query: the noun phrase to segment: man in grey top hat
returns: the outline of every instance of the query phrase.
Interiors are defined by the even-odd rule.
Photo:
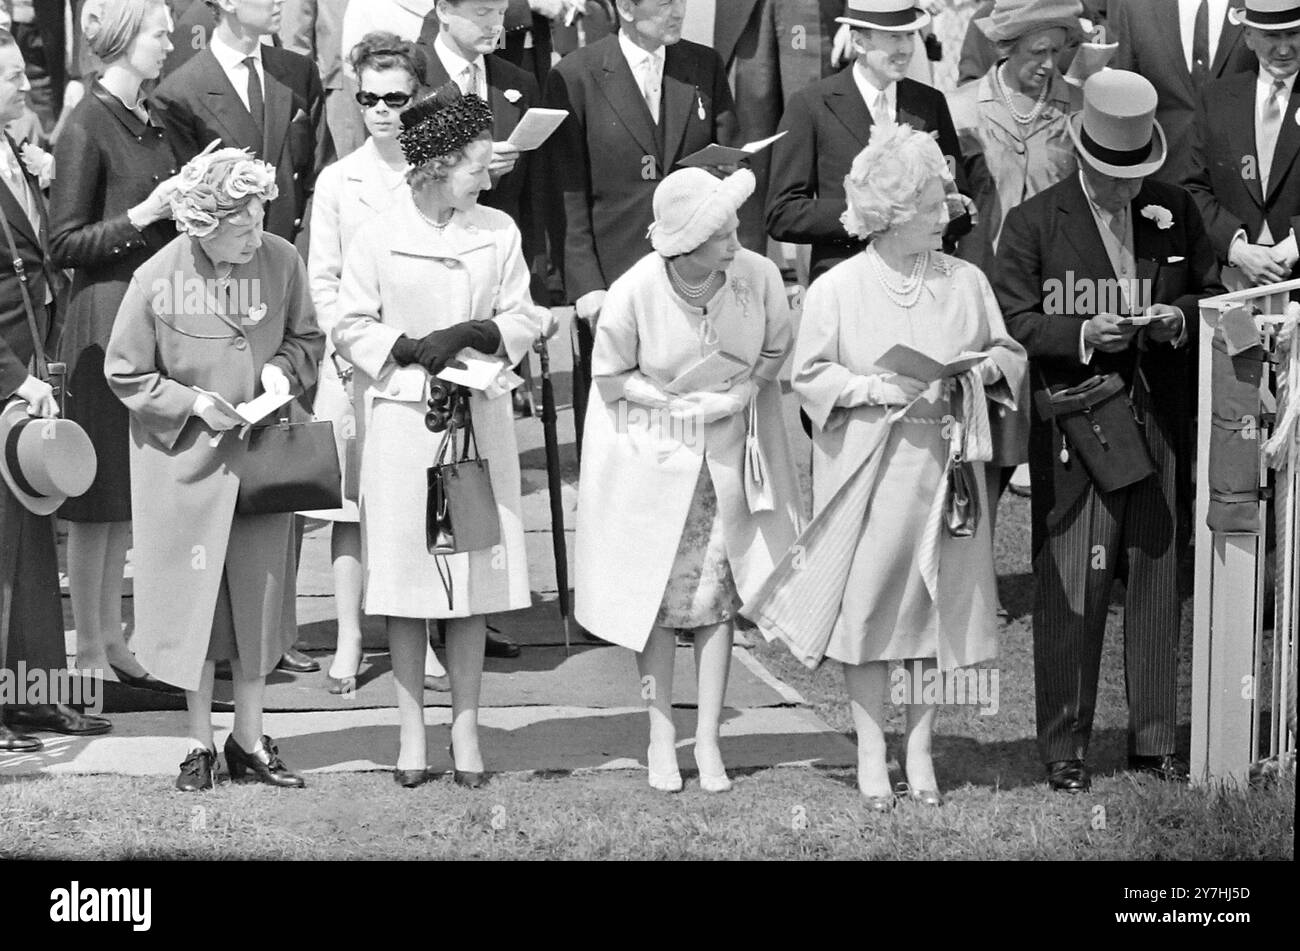
[[[1180,608],[1177,578],[1175,476],[1181,429],[1191,409],[1185,371],[1201,298],[1222,292],[1216,258],[1193,199],[1184,189],[1150,179],[1171,151],[1155,115],[1158,97],[1152,83],[1134,72],[1107,69],[1085,82],[1083,110],[1071,117],[1069,129],[1081,170],[1008,212],[999,245],[993,284],[1009,331],[1028,351],[1033,394],[1029,456],[1032,484],[1032,552],[1036,587],[1033,617],[1038,743],[1051,788],[1078,794],[1091,786],[1086,760],[1093,721],[1102,645],[1113,581],[1121,576],[1125,583],[1124,651],[1129,710],[1129,767],[1170,780],[1186,780],[1188,768],[1175,754],[1176,679]],[[1092,473],[1083,464],[1091,445],[1073,445],[1051,413],[1047,397],[1099,377],[1122,380],[1139,420],[1133,441],[1145,440],[1156,471],[1143,477],[1141,464],[1100,486],[1101,462]]]

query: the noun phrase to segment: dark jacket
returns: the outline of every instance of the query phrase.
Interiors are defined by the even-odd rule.
[[[85,348],[106,346],[126,285],[136,268],[176,236],[175,225],[169,220],[157,222],[138,232],[125,213],[148,197],[159,183],[179,171],[179,164],[160,122],[144,123],[97,81],[74,109],[55,149],[57,173],[51,187],[51,253],[56,266],[74,270],[60,353],[71,373]]]
[[[659,124],[654,123],[615,34],[566,56],[548,75],[546,106],[568,110],[571,114],[546,144],[564,197],[561,211],[564,217],[566,296],[571,302],[593,290],[603,290],[653,248],[645,233],[653,220],[652,199],[656,185],[683,158],[715,142],[729,146],[736,140],[733,102],[722,63],[714,50],[683,40],[666,48]]]
[[[812,279],[861,250],[865,243],[848,235],[840,219],[847,206],[843,182],[856,156],[868,145],[873,120],[854,78],[853,68],[849,68],[795,94],[787,107],[780,128],[788,133],[773,146],[766,218],[768,233],[777,240],[812,245],[810,274]],[[937,132],[940,150],[952,160],[959,187],[965,192],[963,162],[957,136],[944,95],[932,87],[906,78],[897,83],[897,119],[921,131]],[[949,235],[955,237],[970,230],[969,216],[950,224]]]
[[[1238,229],[1245,229],[1247,241],[1255,242],[1266,219],[1274,242],[1281,242],[1300,218],[1300,171],[1294,167],[1300,148],[1300,96],[1293,95],[1284,112],[1270,170],[1267,196],[1262,194],[1255,140],[1254,116],[1257,72],[1236,74],[1208,83],[1202,93],[1193,134],[1190,167],[1183,186],[1193,194],[1220,262],[1225,262],[1231,241]]]
[[[45,203],[36,179],[24,167],[24,175],[40,209],[40,227],[36,230],[6,183],[0,183],[0,212],[6,219],[25,275],[42,345],[52,360],[62,316],[61,307],[45,307],[47,292],[53,282],[56,298],[64,283],[60,273],[50,268],[46,253],[49,243],[49,226]],[[28,376],[34,348],[18,272],[11,262],[15,259],[1,231],[0,233],[0,306],[0,405],[8,400]],[[16,146],[7,135],[0,142],[0,148],[11,147],[22,166]]]
[[[1120,353],[1095,352],[1090,365],[1080,362],[1080,338],[1085,320],[1110,308],[1098,305],[1076,314],[1076,302],[1086,307],[1085,298],[1097,302],[1100,280],[1116,279],[1078,175],[1073,175],[1009,211],[998,247],[992,284],[1010,334],[1024,346],[1029,357],[1032,393],[1077,385],[1095,374],[1118,372],[1132,386],[1138,336]],[[1141,369],[1150,390],[1153,410],[1176,433],[1194,409],[1187,385],[1187,360],[1195,351],[1200,299],[1223,292],[1216,258],[1193,199],[1184,189],[1148,179],[1130,206],[1138,276],[1154,280],[1149,303],[1171,303],[1182,311],[1189,338],[1182,348],[1167,343],[1151,343],[1142,356]],[[1049,421],[1040,414],[1036,401],[1032,407],[1029,464],[1035,475],[1035,512],[1045,512],[1048,526],[1056,523],[1088,485],[1088,477],[1073,453],[1067,463],[1061,461]],[[1140,211],[1148,205],[1162,206],[1172,214],[1172,227],[1161,229]]]
[[[215,56],[206,48],[161,83],[153,98],[180,159],[186,162],[217,138],[224,146],[243,147],[276,167],[279,195],[266,210],[265,230],[291,241],[298,239],[309,219],[308,204],[318,171],[333,158],[333,145],[323,114],[324,93],[315,65],[303,55],[263,45],[261,51],[264,74],[264,132],[262,136]]]
[[[1177,0],[1108,0],[1107,19],[1111,39],[1120,45],[1110,66],[1138,72],[1152,82],[1158,94],[1157,118],[1168,140],[1169,159],[1153,178],[1180,185],[1189,171],[1193,122],[1199,92],[1188,69],[1181,39]],[[1257,68],[1256,56],[1245,45],[1242,29],[1226,18],[1208,77],[1214,79],[1240,72],[1254,72]],[[1242,8],[1244,0],[1231,0],[1230,7]]]

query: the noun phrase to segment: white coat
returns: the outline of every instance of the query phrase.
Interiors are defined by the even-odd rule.
[[[308,266],[310,290],[319,326],[327,338],[326,353],[321,365],[313,411],[315,418],[334,421],[341,472],[345,466],[345,442],[355,436],[359,448],[363,437],[354,415],[351,395],[340,378],[334,359],[335,349],[329,338],[338,319],[338,298],[344,258],[353,236],[363,224],[411,194],[404,177],[391,172],[369,137],[358,149],[323,170],[316,180],[310,227],[311,238]],[[355,522],[359,517],[357,503],[346,499],[339,510],[302,513],[313,517]]]
[[[703,463],[708,465],[725,533],[727,558],[742,600],[756,591],[797,536],[801,516],[797,476],[781,412],[778,374],[791,342],[791,325],[784,288],[775,264],[752,252],[741,249],[728,272],[728,282],[709,305],[717,343],[705,344],[700,334],[701,312],[682,303],[667,280],[663,257],[648,254],[611,286],[600,314],[592,359],[593,395],[586,414],[575,543],[575,616],[582,625],[607,640],[640,652],[647,642],[662,600]],[[623,398],[622,382],[636,370],[662,387],[713,349],[744,359],[761,385],[758,397],[759,436],[773,485],[775,510],[754,515],[748,510],[743,483],[746,418],[745,412],[692,430]]]
[[[470,404],[480,454],[488,460],[501,529],[501,543],[493,549],[449,556],[454,603],[450,603],[425,540],[427,468],[434,463],[441,436],[424,427],[430,375],[420,365],[396,366],[389,351],[402,333],[414,339],[468,320],[495,319],[511,366],[521,359],[540,333],[548,311],[532,303],[518,229],[505,213],[481,206],[457,215],[439,232],[421,218],[409,197],[358,229],[345,260],[333,341],[341,356],[356,367],[355,387],[361,401],[366,439],[361,468],[360,493],[366,614],[417,618],[463,617],[528,608],[530,599],[521,510],[521,483],[511,401],[505,394],[489,400],[474,390]]]

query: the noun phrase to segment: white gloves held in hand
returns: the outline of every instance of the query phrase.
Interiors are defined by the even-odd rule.
[[[705,423],[712,422],[732,416],[744,411],[757,392],[757,385],[752,379],[747,379],[722,392],[697,392],[674,398],[669,402],[669,413],[675,418],[684,420],[689,419]]]

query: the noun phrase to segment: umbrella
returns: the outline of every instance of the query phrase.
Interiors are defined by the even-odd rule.
[[[566,657],[570,649],[570,612],[567,556],[558,437],[556,428],[557,418],[555,397],[550,375],[548,341],[544,336],[535,346],[539,355],[542,382],[542,413],[553,545],[559,606],[564,628]]]

